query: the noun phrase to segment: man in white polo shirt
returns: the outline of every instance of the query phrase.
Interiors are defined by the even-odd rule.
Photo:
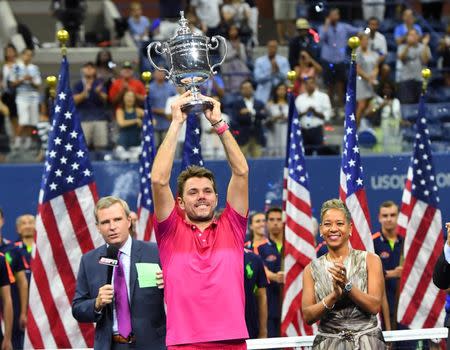
[[[331,119],[332,111],[330,99],[327,94],[318,90],[316,86],[315,78],[307,78],[304,83],[305,88],[305,92],[297,97],[295,101],[295,104],[299,114],[304,145],[307,146],[318,146],[323,144],[323,124]]]

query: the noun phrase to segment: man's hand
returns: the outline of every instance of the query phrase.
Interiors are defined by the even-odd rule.
[[[403,270],[403,266],[397,266],[397,267],[391,270],[386,270],[386,275],[384,276],[388,279],[393,278],[400,278]]]
[[[157,272],[156,273],[156,284],[158,288],[159,289],[163,289],[164,287],[163,272],[161,271]]]
[[[284,271],[280,271],[276,273],[276,282],[282,284],[284,283]]]
[[[11,350],[13,349],[11,339],[8,339],[4,338],[1,345],[1,350]]]
[[[95,311],[99,311],[104,307],[112,302],[114,294],[114,292],[113,288],[111,284],[106,284],[99,288],[98,296],[97,297],[95,303]]]
[[[27,315],[25,312],[24,314],[20,314],[19,322],[20,328],[21,330],[25,330],[27,326]]]
[[[210,102],[213,106],[212,110],[209,109],[205,110],[205,115],[207,119],[211,124],[211,125],[216,123],[220,121],[222,119],[221,106],[220,102],[210,97],[199,94],[199,98],[202,100]]]
[[[182,124],[186,121],[187,117],[187,114],[181,111],[181,107],[192,100],[190,89],[181,95],[173,102],[171,106],[172,116],[172,121],[177,123]]]

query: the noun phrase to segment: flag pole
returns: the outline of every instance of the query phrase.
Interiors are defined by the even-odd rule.
[[[143,73],[142,71],[141,77],[144,82],[146,90],[147,96],[149,93],[149,87],[150,81],[152,77],[152,73],[149,71],[144,71]]]
[[[423,80],[422,85],[422,93],[425,94],[427,90],[429,80],[431,77],[432,73],[430,69],[428,68],[423,68],[421,72]]]
[[[60,43],[61,47],[61,53],[64,58],[67,54],[67,49],[66,44],[69,39],[69,34],[66,30],[62,29],[57,32],[57,38]]]

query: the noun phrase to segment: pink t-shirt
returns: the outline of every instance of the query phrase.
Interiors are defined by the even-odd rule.
[[[209,227],[202,232],[194,225],[185,221],[183,213],[176,205],[167,220],[155,223],[155,231],[164,277],[164,290],[167,309],[167,326],[166,345],[187,344],[249,338],[245,322],[245,297],[243,279],[243,248],[247,222],[247,218],[242,216],[227,204],[226,208],[218,220],[214,220]]]

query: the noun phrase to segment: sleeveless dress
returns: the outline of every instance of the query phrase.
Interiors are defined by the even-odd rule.
[[[359,308],[349,297],[346,296],[337,302],[334,308],[323,315],[318,326],[318,332],[314,340],[313,349],[353,350],[386,349],[383,336],[381,330],[377,325],[377,316],[366,312]],[[358,250],[351,249],[349,254],[344,263],[348,277],[352,284],[363,292],[367,292],[367,275],[366,260],[367,252]],[[333,263],[328,261],[325,255],[317,259],[314,259],[311,263],[311,268],[312,276],[315,282],[315,292],[316,300],[319,301],[332,292],[332,279],[328,269]]]
[[[141,141],[141,128],[136,125],[130,125],[132,126],[122,127],[119,130],[119,135],[118,144],[122,146],[126,149],[130,147],[136,147],[140,145]],[[137,119],[137,114],[135,109],[133,112],[128,112],[124,111],[124,116],[125,120],[132,120]]]

